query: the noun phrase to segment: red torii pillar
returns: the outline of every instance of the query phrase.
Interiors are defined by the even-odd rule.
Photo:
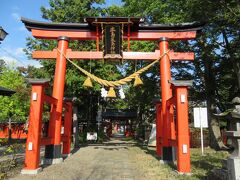
[[[163,144],[162,151],[162,162],[165,163],[171,162],[175,160],[175,154],[174,147],[169,143],[172,138],[173,138],[171,134],[174,130],[174,125],[172,113],[172,109],[168,110],[167,106],[167,102],[172,96],[171,84],[169,82],[171,79],[171,71],[169,55],[164,55],[160,60],[160,64],[161,92],[162,101],[161,106],[161,111],[162,115],[161,115],[163,126],[163,128],[159,131],[163,130],[165,132],[159,132],[164,134],[165,135],[160,138],[162,138],[161,140]],[[168,42],[169,38],[163,37],[159,39],[160,56],[161,55],[165,53],[169,50],[168,46]],[[158,129],[161,127],[159,126],[156,128]]]
[[[29,125],[26,146],[26,156],[25,160],[24,167],[21,172],[23,174],[36,174],[41,171],[40,162],[40,146],[48,145],[52,145],[54,142],[54,138],[50,137],[51,136],[46,137],[42,137],[42,119],[43,107],[44,103],[52,104],[51,112],[55,112],[57,101],[56,99],[51,97],[44,94],[44,88],[48,85],[49,79],[30,79],[29,81],[32,85],[31,101],[30,110]],[[72,119],[72,99],[68,99],[64,104],[65,109],[64,120],[64,133],[61,137],[61,141],[63,142],[63,154],[66,158],[66,156],[70,155],[71,145],[71,141]]]
[[[66,100],[65,105],[64,123],[64,132],[63,139],[64,137],[63,146],[63,150],[62,152],[63,156],[67,157],[67,156],[71,155],[70,150],[71,152],[71,142],[72,122],[73,106],[72,100]]]
[[[157,156],[161,157],[162,155],[162,143],[163,131],[162,133],[163,128],[162,113],[161,114],[162,109],[161,107],[161,103],[162,102],[158,101],[156,103],[155,101],[156,115],[156,152]]]
[[[47,84],[49,80],[32,80],[28,81],[32,84],[32,88],[30,106],[29,124],[27,141],[26,142],[26,149],[25,166],[23,170],[20,172],[23,174],[37,174],[42,169],[39,167],[40,161],[40,147],[41,141],[42,121],[42,114],[44,98],[44,89]]]
[[[64,88],[66,69],[66,59],[64,55],[66,53],[68,46],[69,38],[64,36],[60,36],[58,39],[58,48],[60,52],[57,53],[55,72],[54,79],[53,91],[52,96],[58,100],[56,108],[56,111],[52,111],[50,116],[49,129],[48,133],[51,138],[54,138],[54,144],[52,145],[47,145],[45,151],[45,158],[44,163],[49,164],[55,164],[59,163],[63,161],[61,153],[62,150],[61,145],[61,128],[62,112],[63,106]]]
[[[187,81],[181,80],[170,81],[171,85],[172,83],[172,88],[174,92],[174,96],[172,99],[176,107],[176,133],[177,139],[176,137],[177,157],[177,169],[180,174],[186,174],[190,173],[190,144],[189,129],[189,125],[188,120],[189,122],[188,113],[188,87],[192,85],[192,81],[186,80]]]

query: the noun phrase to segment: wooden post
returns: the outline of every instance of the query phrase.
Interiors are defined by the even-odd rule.
[[[40,148],[42,121],[42,116],[44,97],[44,88],[47,84],[48,80],[30,80],[31,85],[32,83],[32,88],[30,106],[30,110],[29,123],[27,140],[26,145],[26,149],[25,166],[23,170],[20,172],[23,174],[37,174],[41,169],[39,166],[40,152]]]
[[[170,59],[168,55],[164,55],[160,60],[160,66],[161,90],[162,104],[162,108],[161,113],[162,111],[163,125],[163,135],[164,133],[163,139],[162,158],[162,162],[166,163],[171,162],[175,160],[175,155],[173,149],[170,144],[169,141],[171,138],[171,129],[172,125],[170,124],[173,122],[170,118],[173,116],[170,116],[171,111],[167,107],[167,102],[172,96],[172,92],[171,87],[169,82],[171,79]],[[159,39],[160,56],[169,50],[168,45],[168,38],[163,37]]]
[[[161,104],[162,103],[158,102],[156,104],[156,152],[157,156],[161,157],[162,155],[162,136],[163,138],[162,134],[163,132],[162,121],[161,105]]]
[[[175,99],[176,105],[177,133],[177,169],[179,173],[183,174],[190,173],[190,139],[189,135],[188,110],[188,86],[191,86],[192,82],[193,81],[172,81],[174,92],[175,90]]]
[[[8,122],[8,142],[10,145],[12,138],[12,125],[11,120],[12,122],[11,117],[11,115]]]
[[[189,137],[189,133],[188,128],[189,130],[188,123],[188,108],[187,91],[187,87],[177,87],[175,91],[176,93],[176,99],[177,119],[177,168],[179,172],[184,173],[190,173],[190,158]]]
[[[96,28],[96,50],[99,51],[99,41],[100,37],[99,30],[99,26],[97,23]]]
[[[72,102],[68,101],[67,103],[66,101],[64,120],[64,136],[65,138],[63,142],[63,155],[65,156],[69,156],[71,151],[71,143],[72,127]]]
[[[130,26],[132,25],[128,24],[128,30],[127,35],[128,49],[128,53],[130,50],[130,29],[131,27]]]
[[[64,36],[62,36],[58,38],[58,48],[60,52],[58,52],[56,62],[55,74],[54,79],[53,91],[52,95],[57,101],[56,111],[52,111],[51,116],[50,114],[49,130],[48,132],[50,137],[55,139],[54,140],[54,144],[52,145],[47,145],[45,151],[45,158],[44,163],[47,164],[56,164],[62,162],[61,149],[61,128],[62,112],[63,106],[64,86],[65,82],[66,66],[66,59],[64,55],[67,51],[69,38]]]

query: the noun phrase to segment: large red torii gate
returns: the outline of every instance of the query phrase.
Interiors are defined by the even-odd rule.
[[[103,52],[100,51],[99,42],[102,37],[102,32],[99,31],[101,25],[105,23],[124,23],[123,35],[123,39],[128,41],[128,52],[123,52],[123,60],[146,60],[151,61],[155,60],[165,53],[169,51],[169,41],[182,40],[188,40],[196,38],[197,31],[202,28],[202,24],[196,23],[190,23],[171,25],[156,24],[148,25],[143,24],[140,18],[129,17],[129,18],[122,17],[102,18],[94,18],[86,18],[86,23],[48,23],[22,18],[22,21],[28,30],[32,32],[33,37],[41,39],[49,39],[58,41],[58,47],[52,51],[34,51],[32,55],[33,59],[56,59],[56,64],[52,97],[56,100],[56,110],[51,112],[49,128],[48,132],[51,139],[51,144],[47,143],[45,154],[47,162],[57,163],[61,161],[61,123],[63,103],[64,85],[66,70],[66,58],[80,59],[94,59],[99,60],[103,58]],[[162,101],[157,107],[157,154],[161,157],[163,161],[174,161],[173,147],[177,146],[178,171],[184,173],[190,173],[190,157],[189,146],[188,123],[187,88],[188,83],[171,82],[170,60],[194,60],[194,53],[190,52],[178,52],[170,51],[167,55],[163,56],[160,61],[161,91]],[[154,52],[130,52],[130,40],[136,40],[159,41],[159,49]],[[70,40],[96,40],[96,47],[97,51],[93,52],[85,51],[73,51],[67,47]],[[39,156],[39,152],[35,153],[30,152],[31,150],[26,149],[26,154],[25,167],[23,173],[36,173],[40,163],[36,160],[34,165],[28,162],[30,158]],[[28,139],[31,139],[32,146],[39,148],[38,143],[30,133]],[[177,123],[174,123],[173,116],[173,106],[177,107]],[[172,91],[176,92],[173,98]],[[27,141],[27,148],[29,145]],[[33,146],[35,142],[37,145]]]

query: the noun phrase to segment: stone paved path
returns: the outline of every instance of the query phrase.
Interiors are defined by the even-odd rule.
[[[103,145],[93,145],[81,148],[75,153],[71,156],[66,159],[63,163],[49,166],[44,168],[42,172],[35,176],[18,175],[11,179],[22,180],[33,179],[46,180],[44,179],[53,180],[73,180],[77,179],[84,180],[133,180],[146,179],[146,175],[144,171],[142,171],[141,167],[136,164],[137,163],[132,156],[132,148],[136,148],[134,142],[128,142],[115,139]]]

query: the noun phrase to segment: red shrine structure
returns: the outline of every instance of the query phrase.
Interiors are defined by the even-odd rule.
[[[48,80],[31,80],[32,87],[29,128],[26,147],[25,167],[22,171],[23,174],[36,174],[40,169],[39,163],[40,151],[40,145],[45,145],[45,163],[58,163],[62,161],[62,154],[70,155],[71,131],[71,120],[72,106],[71,102],[64,102],[64,86],[66,71],[67,59],[88,60],[93,59],[97,60],[106,59],[106,64],[108,59],[141,60],[153,61],[162,56],[160,60],[161,95],[162,101],[156,103],[157,144],[156,152],[163,162],[171,162],[175,160],[175,153],[176,155],[178,172],[183,173],[190,173],[190,152],[189,143],[188,110],[188,88],[192,82],[190,81],[172,81],[171,76],[171,60],[177,61],[181,60],[190,61],[194,60],[194,52],[179,52],[169,51],[169,41],[190,40],[196,38],[197,31],[201,30],[203,24],[197,23],[173,24],[144,24],[141,18],[133,17],[90,17],[85,19],[85,23],[52,23],[35,21],[28,19],[22,18],[22,21],[35,38],[42,39],[54,40],[58,42],[56,49],[49,51],[34,51],[32,55],[33,59],[56,59],[55,72],[52,97],[45,95],[44,89],[47,85]],[[159,49],[154,52],[131,52],[131,40],[139,41],[143,40],[148,41],[154,41],[159,43]],[[69,43],[73,40],[81,41],[86,40],[96,40],[96,51],[72,51],[69,47]],[[44,103],[51,103],[51,109],[48,133],[47,137],[43,138],[41,134],[42,112]],[[128,42],[128,51],[123,51],[122,44],[123,40]],[[62,124],[64,124],[64,133],[61,135]],[[62,117],[63,109],[65,109],[64,122]],[[101,39],[103,42],[103,48],[99,47]],[[63,151],[61,143],[63,141]]]

